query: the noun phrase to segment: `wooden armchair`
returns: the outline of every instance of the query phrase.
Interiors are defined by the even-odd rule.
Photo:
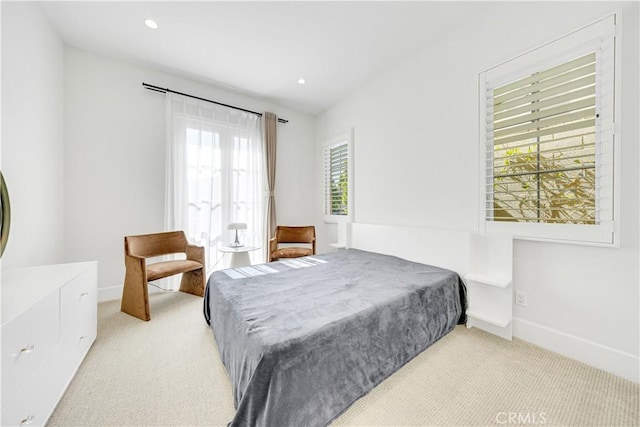
[[[269,262],[284,258],[293,258],[314,255],[316,252],[316,235],[314,226],[277,226],[275,236],[269,241]],[[307,247],[291,246],[280,248],[278,244],[296,244],[303,243],[308,245]]]
[[[146,321],[150,320],[150,313],[147,283],[159,279],[173,275],[182,273],[180,291],[204,297],[205,277],[205,269],[204,248],[189,244],[183,231],[168,232],[124,237],[124,247],[126,272],[122,297],[121,311]],[[146,258],[170,254],[181,253],[186,254],[186,259],[156,262],[148,264]]]

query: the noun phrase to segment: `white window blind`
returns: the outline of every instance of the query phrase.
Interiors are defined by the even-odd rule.
[[[349,157],[350,157],[348,141],[344,141],[325,147],[324,153],[325,159],[325,214],[344,216],[348,215],[349,209]]]
[[[613,244],[614,192],[614,143],[615,17],[612,16],[481,74],[481,99],[485,121],[481,138],[484,142],[483,164],[482,215],[487,231],[508,232],[520,237],[525,237]]]
[[[596,201],[596,53],[593,52],[557,66],[538,72],[509,84],[487,91],[487,102],[493,103],[493,144],[487,147],[491,151],[487,157],[492,159],[488,173],[494,176],[488,190],[487,217],[497,221],[513,221],[594,224],[597,220]]]

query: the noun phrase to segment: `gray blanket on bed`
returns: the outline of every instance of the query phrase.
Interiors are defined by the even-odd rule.
[[[464,284],[454,272],[389,256],[350,249],[304,258],[212,273],[208,281],[204,305],[205,317],[212,328],[224,364],[230,377],[237,411],[230,426],[325,426],[347,409],[352,403],[464,320]]]

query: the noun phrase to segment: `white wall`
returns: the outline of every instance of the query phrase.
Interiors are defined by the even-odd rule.
[[[424,50],[367,84],[320,116],[317,121],[317,192],[322,195],[321,148],[323,141],[349,127],[354,127],[355,164],[355,222],[477,231],[478,74],[488,68],[595,21],[622,8],[622,37],[621,196],[621,248],[604,248],[517,240],[514,245],[514,288],[528,293],[528,307],[514,306],[514,335],[638,381],[639,328],[638,223],[638,91],[638,3],[606,3],[503,2],[455,28],[427,46]],[[322,214],[322,200],[318,198],[316,212]],[[595,359],[586,353],[603,355]],[[324,240],[320,250],[328,250]]]
[[[2,156],[2,170],[8,186],[12,210],[9,241],[3,257],[3,268],[7,268],[56,263],[63,260],[63,126],[63,44],[46,20],[39,7],[31,3],[2,2]]]
[[[290,122],[278,125],[278,146],[276,196],[279,223],[308,223],[315,218],[312,201],[314,195],[308,189],[314,187],[314,131],[313,118],[252,97],[143,66],[133,64],[73,48],[66,48],[65,53],[65,226],[66,230],[65,255],[68,261],[99,260],[100,299],[120,298],[124,273],[123,236],[162,231],[164,224],[165,150],[165,95],[142,88],[142,82],[160,86],[256,111],[272,111]]]

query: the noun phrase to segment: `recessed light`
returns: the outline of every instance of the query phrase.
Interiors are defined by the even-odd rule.
[[[303,85],[306,83],[305,79],[301,78],[297,80],[298,84]]]
[[[150,19],[146,19],[144,22],[146,26],[152,29],[158,29],[158,25],[154,20]]]

